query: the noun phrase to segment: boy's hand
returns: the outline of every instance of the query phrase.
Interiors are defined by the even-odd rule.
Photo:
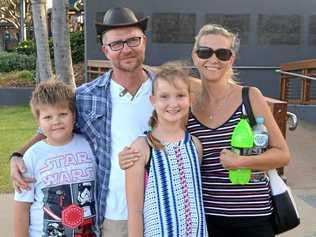
[[[121,169],[125,170],[133,166],[135,162],[139,159],[140,155],[140,152],[135,149],[134,149],[130,147],[124,147],[124,148],[119,154],[119,164]]]
[[[30,188],[29,183],[35,182],[35,179],[31,177],[24,177],[23,174],[26,173],[26,168],[23,160],[21,157],[13,156],[10,161],[10,173],[12,182],[14,187],[17,192],[21,192],[22,190],[20,189],[24,189],[29,190]]]

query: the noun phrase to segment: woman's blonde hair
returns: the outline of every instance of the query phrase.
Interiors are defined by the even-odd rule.
[[[69,108],[72,113],[75,113],[75,98],[74,89],[68,85],[61,81],[57,79],[49,79],[51,80],[42,81],[35,89],[32,94],[32,97],[30,101],[31,110],[35,118],[38,119],[40,112],[40,108],[43,106],[64,106]]]
[[[236,54],[238,53],[240,45],[240,41],[238,35],[229,30],[221,25],[215,24],[207,24],[202,27],[197,35],[196,34],[194,45],[194,49],[196,50],[199,46],[200,40],[203,36],[212,35],[220,35],[225,37],[229,39],[231,39],[231,45],[230,49]]]
[[[237,34],[234,33],[221,25],[215,24],[207,24],[202,27],[197,35],[196,35],[194,44],[193,49],[195,52],[200,46],[200,41],[203,36],[212,35],[220,35],[226,38],[231,40],[231,44],[230,49],[233,51],[234,55],[237,55],[240,47],[240,40]],[[233,72],[232,68],[230,74],[231,79],[230,82],[234,82],[235,76],[237,75]]]
[[[160,66],[156,74],[156,76],[153,82],[152,89],[152,95],[156,95],[157,85],[160,80],[162,80],[166,81],[170,84],[176,87],[177,86],[175,80],[179,78],[180,79],[187,85],[188,91],[190,94],[190,89],[189,72],[183,68],[183,64],[181,62],[177,61],[172,61],[174,62],[169,62],[164,64]],[[152,130],[156,127],[158,123],[158,119],[157,112],[154,110],[150,119],[149,120],[149,125],[151,129],[147,134],[147,138],[150,145],[154,147],[156,149],[162,149],[165,147],[164,146],[158,139],[154,137],[151,130]]]

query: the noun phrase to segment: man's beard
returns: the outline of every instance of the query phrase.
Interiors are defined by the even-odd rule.
[[[130,64],[125,64],[120,61],[117,62],[113,62],[113,67],[114,65],[117,69],[127,72],[132,72],[134,71],[141,66],[142,66],[144,61],[144,57],[143,56],[141,57],[136,57],[132,60],[136,60],[132,63]]]

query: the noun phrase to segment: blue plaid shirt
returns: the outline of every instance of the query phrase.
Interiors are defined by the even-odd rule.
[[[77,131],[83,135],[89,142],[95,156],[97,165],[96,170],[97,173],[96,178],[97,188],[96,186],[97,200],[97,222],[99,227],[102,225],[106,208],[106,200],[108,192],[109,179],[111,168],[111,129],[112,107],[112,103],[110,89],[110,85],[112,69],[96,79],[77,88],[76,93],[76,106],[77,112],[76,116],[77,121],[76,126]],[[150,72],[147,72],[148,76],[151,80],[154,78],[154,74]]]

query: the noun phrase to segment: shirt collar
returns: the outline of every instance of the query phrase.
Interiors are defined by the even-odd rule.
[[[111,78],[113,70],[111,69],[109,70],[105,73],[102,75],[101,76],[100,80],[98,80],[97,86],[102,87],[106,85],[107,81]],[[151,72],[144,68],[143,70],[145,71],[148,77],[151,81],[153,81],[155,77],[155,73]]]

